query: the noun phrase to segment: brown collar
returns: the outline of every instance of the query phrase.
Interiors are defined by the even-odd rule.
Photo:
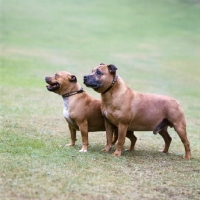
[[[103,94],[110,90],[114,85],[117,81],[118,77],[118,75],[116,75],[113,80],[112,84],[103,92],[101,93]]]
[[[61,96],[64,98],[67,97],[80,93],[84,92],[83,88],[81,86],[81,89],[77,91],[68,93]]]

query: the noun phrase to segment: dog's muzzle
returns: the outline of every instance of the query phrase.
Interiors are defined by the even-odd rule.
[[[85,85],[87,81],[89,76],[87,75],[86,74],[83,78],[84,83]]]
[[[50,84],[45,87],[50,91],[53,91],[59,89],[60,85],[57,81],[53,82],[54,81],[51,81],[50,77],[45,77],[45,79],[46,83]]]
[[[83,80],[84,84],[88,87],[90,87],[94,89],[96,89],[100,87],[100,85],[99,81],[98,81],[95,79],[90,75],[85,75],[83,78]]]

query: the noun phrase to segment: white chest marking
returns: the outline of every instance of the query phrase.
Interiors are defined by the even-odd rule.
[[[103,112],[107,119],[107,111],[105,109]]]
[[[63,110],[63,114],[65,118],[66,118],[69,123],[73,124],[73,123],[70,117],[69,116],[68,103],[68,98],[64,98],[63,101],[63,107],[64,105]]]

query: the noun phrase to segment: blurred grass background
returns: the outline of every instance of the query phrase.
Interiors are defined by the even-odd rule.
[[[1,85],[0,92],[1,124],[0,147],[0,199],[7,199],[149,199],[199,199],[200,195],[200,133],[199,129],[200,123],[200,21],[200,6],[199,1],[187,0],[161,0],[143,1],[129,0],[119,1],[109,0],[97,1],[65,0],[55,1],[8,0],[0,2],[1,19],[0,24],[0,65]],[[121,158],[114,158],[110,155],[99,153],[105,143],[105,133],[93,133],[89,134],[90,145],[88,154],[79,154],[77,150],[81,147],[80,133],[78,137],[77,146],[73,148],[58,148],[70,140],[68,129],[62,115],[62,98],[46,91],[44,77],[48,75],[53,75],[57,71],[65,70],[75,74],[78,78],[79,82],[87,92],[97,98],[101,96],[82,84],[83,75],[90,73],[92,68],[102,62],[115,64],[118,69],[118,73],[126,82],[129,87],[140,92],[164,94],[176,98],[181,104],[185,111],[188,127],[188,134],[191,144],[193,160],[186,162],[181,158],[184,152],[183,146],[180,140],[173,130],[169,130],[173,139],[170,149],[170,153],[166,156],[157,151],[164,144],[161,138],[150,133],[135,133],[138,138],[135,152],[125,153]],[[127,140],[126,146],[130,144]]]

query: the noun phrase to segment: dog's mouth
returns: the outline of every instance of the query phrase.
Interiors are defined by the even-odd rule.
[[[50,84],[46,86],[49,91],[54,91],[58,89],[59,89],[60,85],[58,82],[55,82],[51,83],[47,83]]]
[[[88,84],[84,83],[86,86],[94,89],[97,89],[99,86],[95,84]]]

